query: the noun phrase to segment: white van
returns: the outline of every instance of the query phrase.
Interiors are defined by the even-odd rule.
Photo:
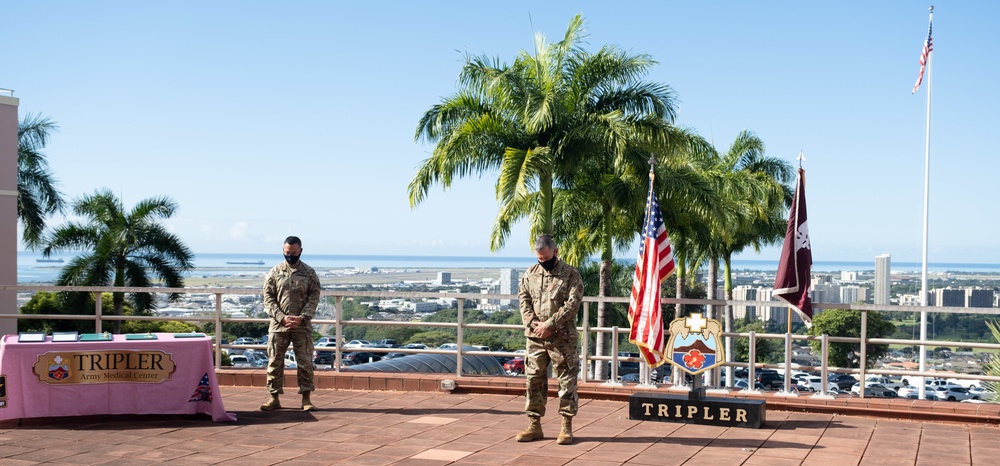
[[[294,352],[290,351],[285,353],[285,368],[297,368],[296,358]]]

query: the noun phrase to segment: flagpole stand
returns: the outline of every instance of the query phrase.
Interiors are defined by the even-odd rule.
[[[636,388],[645,389],[655,389],[659,386],[651,381],[651,369],[648,364],[644,363],[640,363],[640,383],[636,385]]]
[[[688,395],[688,399],[693,401],[698,400],[703,400],[705,397],[705,389],[702,384],[702,378],[701,373],[692,377],[693,381],[692,382],[690,391]]]
[[[612,329],[612,346],[611,350],[612,358],[609,363],[610,367],[610,378],[602,385],[612,387],[623,387],[624,385],[620,380],[618,373],[618,360],[617,360],[619,352],[618,341],[618,327],[614,326]],[[598,361],[600,364],[602,361]]]

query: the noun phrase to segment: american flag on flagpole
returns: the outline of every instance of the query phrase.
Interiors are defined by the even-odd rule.
[[[811,326],[813,314],[811,299],[808,292],[810,286],[812,258],[811,253],[811,246],[808,230],[806,206],[804,188],[804,170],[800,168],[798,174],[798,180],[793,204],[790,209],[787,230],[777,271],[773,294],[790,305],[800,316],[807,326]]]
[[[932,46],[932,15],[929,22],[927,38],[924,42],[920,58],[920,71],[916,82],[911,93],[915,93],[920,86],[922,81],[929,56],[933,49]]]
[[[651,171],[650,178],[650,187],[645,216],[642,238],[635,273],[628,314],[631,327],[629,341],[637,345],[646,362],[652,367],[657,367],[666,362],[664,333],[660,299],[661,283],[673,273],[675,265],[669,240],[657,200],[653,190],[653,176]]]

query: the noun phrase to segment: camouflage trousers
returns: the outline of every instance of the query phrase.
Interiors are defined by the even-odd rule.
[[[291,342],[294,346],[294,351],[297,367],[297,373],[298,393],[307,393],[314,390],[313,367],[313,345],[310,333],[299,331],[292,331],[288,332],[273,332],[269,333],[267,352],[269,360],[267,368],[267,389],[270,394],[282,394],[284,382],[285,355]]]
[[[547,399],[548,373],[550,366],[559,382],[558,396],[559,402],[559,413],[564,416],[573,416],[577,413],[578,405],[577,387],[579,370],[578,341],[556,341],[533,338],[527,338],[527,342],[525,362],[525,372],[527,380],[526,406],[525,411],[529,416],[543,417],[545,413]]]

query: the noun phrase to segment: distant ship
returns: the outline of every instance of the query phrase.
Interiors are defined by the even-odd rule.
[[[231,265],[264,265],[264,260],[259,260],[261,261],[227,261],[226,264]]]
[[[35,260],[39,263],[62,263],[65,261],[61,258],[57,258],[59,259],[37,259]]]

